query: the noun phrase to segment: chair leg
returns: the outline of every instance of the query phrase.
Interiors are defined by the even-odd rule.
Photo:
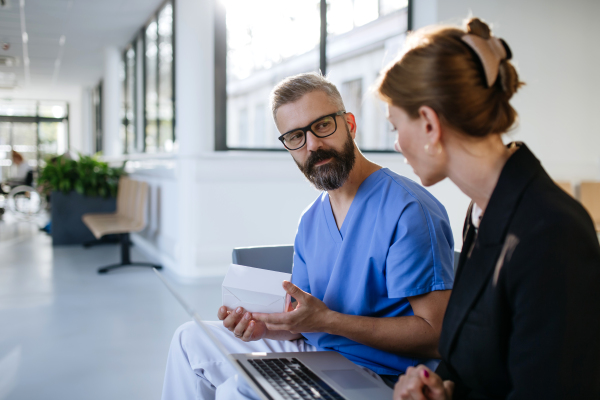
[[[98,274],[104,274],[114,269],[131,266],[142,266],[154,268],[161,270],[162,266],[150,263],[140,262],[131,262],[130,255],[130,242],[129,233],[119,234],[121,246],[121,263],[107,266],[98,269]]]
[[[98,245],[110,244],[114,244],[121,243],[121,241],[120,237],[116,237],[113,235],[107,235],[109,236],[105,236],[100,239],[89,241],[83,243],[83,247],[86,248],[92,247]],[[131,247],[134,243],[130,241],[129,243]]]

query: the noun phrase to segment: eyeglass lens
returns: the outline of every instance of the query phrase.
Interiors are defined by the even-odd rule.
[[[325,137],[335,132],[336,128],[336,124],[335,117],[331,116],[327,116],[317,121],[312,124],[310,129],[312,133],[319,137]],[[302,130],[298,130],[289,133],[284,136],[284,145],[290,149],[295,149],[300,147],[304,144],[305,138],[306,133]]]

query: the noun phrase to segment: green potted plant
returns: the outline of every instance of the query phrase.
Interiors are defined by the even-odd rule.
[[[78,161],[63,155],[46,160],[45,166],[40,169],[38,183],[43,192],[50,195],[51,203],[52,235],[53,245],[80,244],[93,241],[94,237],[81,220],[82,215],[86,213],[103,212],[114,212],[116,208],[116,197],[119,179],[124,173],[124,167],[116,168],[110,167],[108,163],[100,161],[96,156],[90,156],[80,155]]]

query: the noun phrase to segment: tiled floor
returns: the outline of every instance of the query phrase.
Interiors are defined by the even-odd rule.
[[[107,245],[86,249],[79,246],[52,247],[50,237],[40,232],[35,224],[14,221],[0,224],[0,399],[31,400],[160,399],[165,362],[172,333],[182,323],[189,319],[184,311],[148,268],[128,268],[101,275],[96,274],[97,267],[119,261],[118,245]],[[175,283],[181,292],[196,308],[202,318],[213,319],[220,304],[220,279],[190,284]],[[132,253],[133,260],[144,259],[133,246]]]

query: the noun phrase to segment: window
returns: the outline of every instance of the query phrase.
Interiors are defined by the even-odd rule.
[[[328,77],[340,90],[347,110],[356,116],[358,124],[357,144],[364,151],[393,151],[394,137],[386,120],[384,105],[370,94],[369,88],[375,81],[381,68],[398,52],[408,28],[409,0],[326,0],[326,12],[321,13],[322,0],[298,0],[294,2],[283,2],[276,0],[224,0],[225,8],[224,15],[217,13],[216,34],[216,55],[220,46],[226,48],[226,61],[216,59],[216,69],[226,66],[225,80],[216,73],[216,124],[215,141],[217,150],[243,149],[248,150],[283,150],[277,139],[279,133],[275,126],[267,103],[269,94],[274,85],[287,76],[326,68]],[[320,29],[323,16],[327,27],[323,42]],[[226,101],[219,101],[220,91],[226,97]]]
[[[61,101],[45,101],[0,99],[0,160],[1,174],[4,179],[10,178],[13,172],[11,168],[12,163],[11,150],[18,151],[32,168],[44,163],[47,157],[65,153],[69,148],[69,141],[68,120],[69,108],[68,103]]]
[[[173,47],[173,11],[171,1],[165,3],[145,28],[144,39],[144,71],[145,93],[144,97],[145,109],[145,136],[144,143],[145,151],[149,153],[168,152],[173,149],[174,137],[174,100]]]
[[[136,78],[136,51],[137,45],[135,39],[126,49],[123,54],[122,69],[122,107],[121,116],[122,120],[121,133],[121,140],[123,144],[123,152],[126,154],[135,152],[137,140],[136,129],[136,114],[134,111],[136,107],[137,79]]]

